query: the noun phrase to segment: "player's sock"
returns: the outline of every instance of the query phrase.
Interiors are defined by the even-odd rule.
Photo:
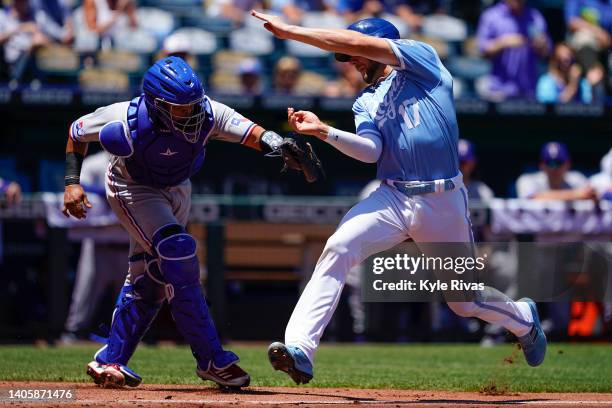
[[[114,363],[126,365],[133,354],[139,342],[156,316],[164,301],[165,295],[163,283],[156,259],[147,255],[140,254],[131,258],[130,262],[138,261],[134,257],[143,257],[148,266],[145,267],[145,272],[134,278],[134,282],[126,282],[122,288],[116,303],[108,339],[106,345],[96,353],[95,358],[99,363],[107,364]]]

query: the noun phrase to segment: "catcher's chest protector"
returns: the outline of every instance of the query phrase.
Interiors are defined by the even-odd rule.
[[[204,143],[214,124],[213,112],[208,98],[204,99],[206,118],[199,138],[196,143],[190,143],[185,140],[181,140],[168,133],[157,130],[149,116],[143,95],[131,100],[128,110],[127,117],[128,126],[134,149],[134,154],[125,161],[126,167],[133,180],[142,184],[157,188],[167,187],[177,185],[190,177],[200,169],[204,161],[205,151]]]

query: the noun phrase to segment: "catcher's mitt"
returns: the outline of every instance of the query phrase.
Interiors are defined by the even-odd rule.
[[[302,172],[309,183],[312,183],[324,177],[325,175],[322,164],[316,155],[310,143],[306,142],[300,137],[290,136],[284,138],[278,148],[284,161],[284,165],[281,172],[291,169]]]

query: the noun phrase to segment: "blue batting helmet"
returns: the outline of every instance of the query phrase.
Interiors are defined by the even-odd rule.
[[[143,83],[143,90],[147,107],[152,115],[160,120],[176,136],[194,144],[199,138],[206,112],[203,108],[204,89],[197,75],[189,65],[183,59],[172,56],[158,61],[148,69],[144,76]]]
[[[346,28],[349,30],[359,32],[366,35],[382,38],[395,39],[399,39],[400,35],[398,29],[393,24],[386,20],[378,18],[366,18],[353,23]],[[350,60],[350,56],[345,54],[337,53],[335,55],[336,60],[343,62],[347,62]]]

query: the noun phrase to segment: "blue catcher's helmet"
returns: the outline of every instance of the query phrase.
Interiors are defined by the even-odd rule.
[[[191,67],[183,59],[172,56],[158,61],[148,69],[144,76],[143,83],[143,89],[145,96],[145,102],[151,115],[158,119],[178,138],[183,138],[189,142],[194,143],[198,141],[206,113],[203,107],[204,89],[198,77]]]
[[[366,35],[382,38],[395,39],[399,39],[400,35],[398,29],[393,24],[386,20],[378,18],[366,18],[353,23],[346,28],[349,30],[359,32]],[[348,62],[351,58],[348,54],[335,53],[335,59],[341,62]]]

